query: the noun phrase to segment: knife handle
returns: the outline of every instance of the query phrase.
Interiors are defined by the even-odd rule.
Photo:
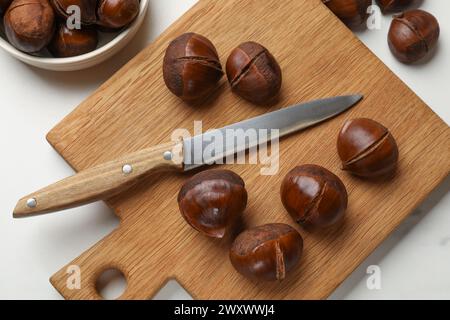
[[[52,212],[69,208],[92,202],[110,197],[132,186],[142,178],[155,172],[171,170],[177,170],[181,171],[183,168],[182,160],[178,165],[173,158],[182,152],[182,142],[173,142],[141,150],[121,157],[115,160],[101,164],[78,173],[46,187],[19,200],[13,212],[13,217],[17,218]]]

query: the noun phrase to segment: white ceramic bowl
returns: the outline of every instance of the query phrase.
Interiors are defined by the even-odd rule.
[[[149,0],[140,0],[140,10],[138,15],[134,21],[125,29],[119,33],[115,35],[113,39],[105,43],[102,43],[106,40],[100,37],[99,42],[99,47],[94,51],[78,56],[66,58],[40,57],[27,54],[18,50],[14,47],[1,35],[0,38],[0,47],[16,58],[30,65],[44,69],[58,71],[71,71],[85,69],[101,63],[115,54],[123,48],[134,36],[143,22],[148,9]]]

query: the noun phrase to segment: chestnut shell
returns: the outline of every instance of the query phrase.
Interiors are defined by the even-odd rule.
[[[54,24],[54,14],[52,8],[47,0],[14,0],[9,7],[4,16],[4,24],[6,36],[11,44],[18,49],[24,52],[31,53],[37,52],[44,48],[50,41],[53,35],[55,27]]]
[[[96,49],[98,42],[98,35],[96,29],[84,27],[81,29],[76,29],[72,30],[68,29],[65,23],[58,24],[58,26],[54,36],[48,47],[51,54],[56,57],[69,57],[81,55],[92,51]]]
[[[412,10],[396,15],[392,21],[388,35],[388,41],[389,47],[394,56],[400,61],[404,63],[413,63],[418,61],[426,56],[436,47],[440,33],[440,28],[437,19],[431,14],[422,10]]]
[[[222,67],[220,63],[217,51],[213,44],[208,39],[201,35],[193,33],[185,33],[174,40],[170,43],[166,51],[163,64],[163,76],[166,85],[172,93],[184,100],[190,102],[197,101],[203,99],[211,93],[217,86],[219,81],[223,75]]]
[[[396,142],[389,130],[379,123],[374,120],[363,118],[349,120],[345,123],[340,132],[338,137],[337,148],[340,159],[341,158],[343,169],[350,172],[355,175],[367,178],[388,177],[394,173],[397,166],[398,158],[399,154]]]
[[[67,10],[69,7],[74,5],[79,7],[81,16],[80,17],[81,23],[86,25],[90,25],[96,23],[97,18],[96,17],[96,12],[97,0],[49,0],[56,13],[59,17],[65,21],[71,14],[67,13]]]
[[[303,247],[303,240],[300,234],[292,227],[286,224],[276,223],[272,223],[252,228],[244,231],[234,240],[229,254],[231,263],[238,272],[247,277],[252,279],[270,281],[283,280],[289,272],[293,270],[298,264],[302,255]]]
[[[102,27],[116,29],[121,28],[129,24],[135,19],[139,12],[139,0],[99,0],[97,10],[98,24],[102,26]]]
[[[337,176],[328,170],[318,165],[307,164],[295,167],[285,177],[281,185],[280,193],[282,202],[285,208],[295,221],[307,227],[327,227],[339,221],[343,216],[347,207],[348,201],[348,195],[344,184]]]
[[[377,3],[380,7],[383,13],[393,12],[397,12],[402,11],[413,5],[414,3],[419,2],[416,0],[377,0]]]
[[[256,104],[266,104],[275,98],[279,93],[282,83],[282,74],[280,66],[272,54],[263,46],[255,42],[246,42],[241,44],[231,52],[226,64],[226,73],[233,92],[247,100]]]
[[[372,0],[322,0],[323,3],[344,23],[351,28],[359,28],[363,27],[366,22],[369,15],[367,11],[368,7],[372,4]]]
[[[178,195],[178,202],[180,211],[185,220],[195,229],[205,235],[217,238],[223,238],[244,210],[247,204],[247,193],[244,182],[238,174],[228,170],[208,170],[199,173],[190,178],[182,187]]]

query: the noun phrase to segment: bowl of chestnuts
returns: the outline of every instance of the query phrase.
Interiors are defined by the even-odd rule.
[[[148,7],[148,0],[0,0],[0,47],[16,58],[27,64],[40,68],[57,71],[69,71],[85,69],[101,63],[122,49],[132,38],[142,24]]]

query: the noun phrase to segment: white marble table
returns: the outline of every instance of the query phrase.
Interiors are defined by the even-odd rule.
[[[141,49],[153,40],[178,17],[197,1],[194,0],[151,0],[150,11],[141,30],[126,50],[94,69],[70,73],[55,73],[31,68],[12,58],[4,52],[0,52],[0,109],[3,114],[0,118],[0,144],[2,152],[0,165],[0,299],[60,299],[47,279],[62,266],[95,243],[117,226],[118,220],[104,204],[97,203],[58,214],[23,220],[12,220],[11,213],[17,199],[24,194],[73,173],[67,164],[53,150],[45,140],[45,134],[60,120]],[[450,298],[450,183],[449,179],[372,254],[332,295],[333,299]],[[436,15],[441,23],[442,32],[439,48],[434,58],[426,64],[411,67],[400,64],[391,55],[385,42],[390,18],[384,17],[381,29],[357,34],[360,39],[449,124],[450,118],[450,2],[446,0],[425,0],[422,7]],[[381,290],[369,290],[365,284],[369,276],[366,272],[369,265],[378,265],[381,271]],[[170,283],[158,294],[157,298],[190,298],[187,294],[174,283]],[[120,281],[116,281],[105,293],[112,296],[120,288]]]

